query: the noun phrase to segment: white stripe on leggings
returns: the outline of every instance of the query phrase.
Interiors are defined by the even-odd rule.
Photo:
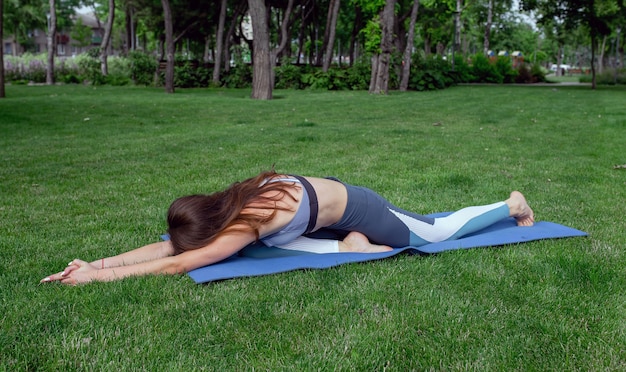
[[[391,212],[395,215],[414,233],[423,239],[430,242],[439,242],[444,241],[450,238],[464,226],[473,219],[502,206],[505,202],[500,202],[489,205],[469,207],[462,209],[447,216],[436,218],[432,225],[409,216],[390,209]]]
[[[313,239],[301,236],[288,243],[284,244],[277,245],[278,248],[289,250],[305,251],[306,252],[322,254],[323,253],[335,253],[339,252],[338,242],[337,240],[321,239]]]

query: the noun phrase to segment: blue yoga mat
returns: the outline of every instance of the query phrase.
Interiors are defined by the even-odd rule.
[[[564,238],[569,237],[586,236],[586,233],[566,226],[550,222],[537,222],[533,227],[518,227],[514,218],[509,218],[480,231],[457,240],[434,243],[418,247],[405,247],[386,252],[374,253],[354,253],[302,254],[291,256],[256,258],[238,255],[234,255],[227,259],[220,262],[190,271],[188,275],[197,283],[203,283],[241,277],[248,277],[266,275],[301,269],[323,269],[347,263],[360,262],[387,258],[403,252],[414,254],[432,254],[450,250],[506,245],[544,239]],[[434,216],[447,214],[443,213]]]

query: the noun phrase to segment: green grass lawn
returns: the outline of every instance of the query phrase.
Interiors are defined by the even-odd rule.
[[[253,101],[246,90],[183,90],[168,96],[159,89],[70,86],[47,87],[7,86],[7,98],[0,102],[0,370],[436,370],[626,370],[626,232],[625,227],[626,171],[613,166],[626,163],[626,89],[622,87],[553,86],[539,87],[463,86],[442,91],[371,96],[364,92],[277,91],[274,101]],[[190,193],[215,191],[274,165],[279,172],[336,177],[373,188],[400,206],[423,214],[503,200],[513,188],[525,192],[539,219],[556,222],[589,232],[588,237],[452,252],[431,256],[400,256],[389,259],[316,271],[304,271],[196,285],[186,276],[153,276],[73,287],[37,284],[43,276],[63,269],[70,259],[94,260],[158,240],[166,228],[164,215],[173,198]]]

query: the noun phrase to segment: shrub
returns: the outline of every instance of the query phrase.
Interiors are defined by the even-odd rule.
[[[613,69],[602,72],[604,73],[596,74],[596,83],[600,85],[626,85],[626,69],[618,69],[617,72]],[[592,80],[592,75],[590,74],[588,75],[584,75],[579,78],[580,82],[590,83]]]
[[[79,73],[81,77],[85,80],[89,81],[93,85],[102,85],[106,83],[106,78],[102,75],[100,62],[97,57],[99,54],[99,48],[95,48],[81,54],[76,57],[76,62],[79,68]]]
[[[24,83],[32,82],[39,83],[43,83],[46,81],[47,59],[47,54],[41,54],[35,55],[26,53],[21,56],[5,56],[5,80],[15,84],[19,82]],[[55,80],[61,82],[67,83],[72,82],[79,82],[78,73],[78,66],[73,58],[61,58],[55,58]]]
[[[472,75],[475,77],[473,82],[484,83],[502,83],[504,80],[504,78],[494,66],[494,65],[490,63],[489,59],[481,53],[474,54],[472,61]]]
[[[4,69],[5,79],[7,82],[11,82],[20,80],[22,75],[20,71],[21,67],[21,62],[19,57],[8,56],[6,54],[4,57]]]
[[[347,74],[346,79],[347,79],[346,84],[348,89],[355,90],[365,90],[369,89],[369,85],[371,77],[371,63],[368,63],[364,60],[358,61],[351,67],[346,70]]]
[[[521,64],[518,68],[518,73],[515,79],[515,82],[519,84],[526,84],[533,83],[533,77],[530,70],[526,64]]]
[[[541,82],[545,82],[547,81],[546,77],[546,73],[544,69],[542,68],[540,64],[537,63],[532,65],[530,71],[532,78],[533,83]]]
[[[55,79],[60,82],[67,84],[75,84],[80,83],[80,79],[78,75],[78,67],[74,58],[59,58],[55,64]]]
[[[449,62],[438,56],[432,56],[424,57],[420,54],[415,54],[412,61],[409,82],[409,88],[420,91],[443,89],[457,82],[457,73],[453,71]]]
[[[455,67],[454,71],[451,71],[451,76],[455,83],[466,83],[474,81],[476,77],[472,73],[472,68],[468,63],[465,57],[460,55],[456,55],[454,59],[455,63]]]
[[[517,75],[517,71],[513,69],[510,57],[501,56],[496,59],[494,67],[498,75],[502,76],[502,82],[506,84],[515,82],[515,79]]]
[[[302,85],[302,76],[301,69],[297,66],[290,63],[289,59],[285,58],[280,65],[276,67],[275,72],[275,79],[276,77],[275,87],[279,89],[301,89]]]
[[[29,61],[27,71],[26,69],[25,79],[37,83],[42,83],[46,82],[47,68],[47,62],[44,62],[40,59],[33,58]]]
[[[154,58],[147,54],[137,51],[133,51],[128,54],[130,77],[133,80],[135,84],[148,86],[153,84],[156,70],[157,72],[158,63]]]
[[[106,78],[106,82],[111,85],[120,86],[127,85],[131,83],[130,74],[130,61],[128,58],[113,56],[108,57],[108,75]]]
[[[327,72],[317,69],[309,73],[303,74],[302,80],[305,85],[312,89],[341,90],[347,89],[347,74],[346,70],[336,68],[334,69],[329,69]]]
[[[194,88],[199,87],[206,86],[207,82],[207,74],[202,71],[205,68],[197,66],[196,64],[191,61],[183,61],[185,62],[179,63],[175,66],[174,85],[181,88]]]
[[[4,56],[6,57],[5,66],[5,80],[16,82],[21,80],[28,82],[43,83],[46,81],[47,59],[45,54],[34,55],[29,53],[26,53],[19,57]]]
[[[224,75],[224,85],[229,88],[247,88],[251,87],[252,83],[252,67],[245,63],[241,62],[232,67],[229,72]]]

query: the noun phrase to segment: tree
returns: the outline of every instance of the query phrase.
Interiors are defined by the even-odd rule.
[[[253,30],[253,71],[252,94],[252,99],[268,100],[272,99],[272,92],[273,88],[271,82],[272,70],[271,72],[272,65],[270,59],[269,28],[267,19],[267,9],[264,0],[248,0],[252,26]]]
[[[172,13],[169,0],[161,0],[163,9],[163,15],[165,27],[165,45],[166,62],[165,85],[165,89],[166,93],[174,93],[174,75],[175,53],[175,44],[173,34],[173,28]]]
[[[55,0],[49,0],[49,7],[48,29],[47,42],[48,54],[46,74],[46,84],[50,85],[54,84],[54,59],[56,51],[56,25],[57,25]]]
[[[284,49],[290,39],[288,29],[290,17],[293,8],[294,0],[289,0],[283,15],[283,19],[280,27],[281,33],[280,43],[275,49],[270,49],[270,34],[268,20],[268,7],[266,7],[264,0],[248,0],[250,14],[252,23],[253,33],[253,71],[252,94],[252,99],[268,100],[272,99],[274,80],[274,69],[277,57]]]
[[[450,37],[454,32],[451,20],[452,12],[450,5],[445,2],[436,0],[428,0],[420,2],[421,8],[420,13],[418,16],[418,23],[420,30],[420,34],[423,40],[424,55],[429,56],[438,45],[447,46],[451,42]]]
[[[220,11],[218,25],[216,40],[216,53],[214,61],[214,65],[213,76],[212,80],[214,84],[219,84],[220,70],[223,57],[224,34],[225,20],[226,16],[227,0],[221,0]]]
[[[103,76],[108,76],[108,65],[107,61],[108,57],[108,51],[110,43],[111,35],[113,27],[115,11],[115,0],[109,0],[108,3],[109,13],[107,18],[107,22],[105,26],[105,32],[101,44],[100,49],[100,53],[101,71]]]
[[[402,70],[400,86],[400,91],[406,91],[408,87],[409,78],[411,65],[412,53],[414,45],[414,41],[416,21],[420,2],[419,0],[413,0],[413,4],[411,10],[407,40],[403,56],[402,63]]]
[[[78,17],[72,29],[70,34],[74,45],[82,48],[91,45],[92,29],[88,26],[84,25],[82,18]]]
[[[389,71],[393,46],[393,30],[395,18],[395,10],[396,0],[386,0],[385,4],[380,14],[381,37],[379,53],[372,56],[372,79],[370,82],[369,92],[373,94],[387,94],[389,87]]]
[[[323,64],[323,71],[327,72],[330,67],[332,61],[334,45],[336,34],[336,29],[340,6],[340,0],[331,0],[330,2],[327,21],[327,25],[325,33],[329,37],[325,38],[326,47],[325,50]]]
[[[231,22],[225,38],[225,44],[223,61],[224,63],[224,69],[227,73],[230,69],[230,48],[231,42],[234,38],[235,30],[241,23],[240,19],[241,15],[245,13],[247,9],[247,0],[244,0],[239,2],[238,6],[236,6],[231,17]]]
[[[485,26],[484,36],[483,49],[483,53],[486,57],[488,55],[490,43],[490,36],[492,24],[493,16],[493,0],[488,0],[487,9],[487,20]]]
[[[290,18],[293,10],[294,0],[288,0],[287,6],[284,11],[282,21],[280,27],[280,42],[277,47],[272,50],[271,51],[270,59],[272,67],[271,70],[271,84],[273,88],[275,82],[274,69],[279,56],[285,49],[290,41],[289,33]]]
[[[35,29],[47,30],[46,13],[49,12],[47,2],[40,0],[5,0],[3,10],[3,22],[5,35],[11,38],[12,47],[10,52],[15,56],[18,53],[17,44],[27,45],[30,38],[29,33]]]
[[[563,26],[563,29],[567,32],[571,32],[580,26],[585,27],[590,38],[591,48],[591,57],[592,89],[596,89],[596,73],[595,54],[597,50],[598,37],[610,34],[610,29],[609,25],[615,17],[619,17],[620,7],[624,7],[616,0],[561,0],[557,1],[541,0],[526,0],[522,2],[524,9],[539,11],[539,24],[549,24],[551,21]]]
[[[4,68],[4,44],[3,31],[4,23],[3,25],[4,11],[3,12],[4,7],[3,0],[0,0],[0,98],[5,98],[5,91]]]

